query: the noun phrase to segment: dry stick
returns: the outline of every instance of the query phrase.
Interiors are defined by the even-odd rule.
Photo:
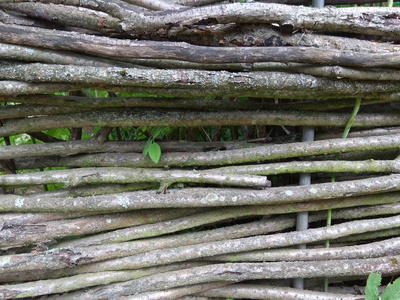
[[[116,283],[103,287],[91,288],[81,292],[66,294],[55,298],[51,297],[47,299],[72,299],[76,300],[97,298],[95,299],[110,299],[110,297],[130,295],[137,293],[161,290],[182,286],[217,281],[241,281],[259,279],[277,279],[298,277],[309,278],[328,276],[354,276],[367,275],[373,270],[380,273],[387,274],[395,274],[400,271],[400,265],[391,263],[393,259],[400,259],[399,255],[398,256],[387,257],[368,259],[361,259],[345,261],[337,260],[313,262],[289,262],[255,263],[219,264],[207,266],[197,267],[189,269],[148,276],[142,278],[121,283]],[[16,285],[15,289],[20,292],[24,291]],[[33,290],[35,287],[34,282],[31,285]]]
[[[315,300],[361,300],[365,299],[364,296],[351,295],[340,293],[329,293],[306,290],[301,291],[298,289],[287,287],[265,286],[246,284],[234,284],[236,285],[231,285],[214,289],[199,293],[198,295],[208,296],[213,298],[216,297],[230,298],[251,299],[263,299],[286,300],[296,300],[300,299]]]
[[[264,188],[272,185],[264,176],[250,175],[221,174],[204,171],[165,170],[122,168],[85,168],[83,169],[59,170],[54,170],[35,173],[21,174],[15,176],[5,175],[0,177],[0,186],[19,186],[58,183],[62,182],[66,186],[77,186],[86,184],[113,183],[118,183],[122,184],[129,183],[135,183],[156,182],[161,183],[162,187],[167,187],[173,183],[178,182],[203,183],[258,188]]]
[[[242,262],[252,262],[283,261],[306,261],[329,260],[333,259],[337,260],[342,259],[353,259],[379,257],[383,256],[396,255],[400,255],[400,238],[395,238],[367,244],[343,247],[320,248],[316,249],[292,249],[278,250],[258,251],[238,253],[231,255],[223,255],[212,257],[207,257],[206,260],[209,261]]]
[[[231,111],[205,112],[198,111],[172,110],[167,111],[157,110],[111,109],[104,111],[100,110],[70,114],[66,114],[31,118],[5,120],[4,125],[0,129],[0,136],[14,135],[25,132],[35,132],[55,128],[104,126],[111,127],[145,126],[166,127],[188,127],[232,125],[236,126],[243,125],[278,125],[295,126],[299,125],[320,126],[331,126],[336,127],[344,125],[347,121],[346,114],[342,113],[314,112],[278,111]],[[388,126],[400,125],[400,121],[398,117],[398,113],[391,112],[389,113],[371,114],[373,113],[360,114],[354,122],[353,127]],[[115,116],[117,113],[119,117],[116,120]]]
[[[264,164],[240,166],[225,167],[213,169],[210,169],[209,172],[215,172],[240,174],[269,175],[301,173],[303,172],[307,173],[324,172],[331,173],[333,172],[337,173],[341,172],[364,173],[372,173],[376,172],[381,173],[396,173],[400,172],[400,161],[396,160],[374,160],[361,161],[296,161],[277,163]]]
[[[250,267],[246,272],[243,268],[239,273],[237,268],[234,274],[245,274],[251,270],[251,266],[258,266],[258,271],[266,267],[270,273],[265,278],[290,278],[295,276],[295,274],[303,274],[302,277],[316,277],[325,276],[321,274],[329,274],[329,276],[359,275],[366,274],[372,270],[372,268],[376,268],[378,263],[382,264],[377,270],[388,274],[400,271],[398,264],[393,264],[392,260],[399,259],[394,256],[379,258],[347,261],[323,261],[310,263],[296,262],[293,263],[287,262],[256,264],[235,264],[238,268],[241,265]],[[58,293],[60,290],[50,290],[44,291],[42,287],[38,287],[38,285],[34,283],[31,283],[2,286],[3,290],[9,293],[13,291],[20,293],[26,292],[24,289],[29,289],[32,293],[37,288],[32,296],[47,293]],[[81,282],[81,286],[86,284],[85,275],[79,275],[63,279],[49,280],[45,283],[45,286],[50,288],[62,286],[65,292],[66,284],[72,281],[74,285],[73,289],[77,289],[75,281]],[[126,283],[137,287],[128,290],[137,292],[157,290],[160,288],[153,285],[141,285],[148,287],[136,289],[140,286],[131,282]],[[201,251],[203,254],[205,250],[196,249],[199,247],[195,246],[184,250],[185,247],[173,249],[173,250],[178,252],[183,251],[180,255],[184,254],[191,256],[193,251]],[[144,255],[161,255],[161,259],[168,256],[170,261],[174,261],[168,253],[172,251],[165,250],[162,254],[155,250]],[[240,280],[260,278],[260,277],[241,278],[240,276],[235,279],[231,277],[223,277],[218,279],[218,276],[207,282],[217,280]],[[219,275],[225,274],[230,272],[222,271],[222,272],[215,270],[215,265],[210,267]],[[105,275],[101,276],[101,273],[97,273],[96,275],[100,276],[99,281],[95,283],[96,285],[101,284],[101,280],[103,277],[103,283]],[[140,257],[142,255],[135,255],[130,261],[130,266],[125,266],[125,268],[132,267],[132,259]],[[186,284],[194,284],[204,282],[203,280],[199,282],[186,282]],[[181,283],[174,285],[166,287],[168,288],[181,285],[183,284]],[[115,274],[108,271],[109,276],[113,276]],[[287,268],[287,272],[283,272],[282,268]],[[176,282],[172,276],[170,279],[172,282]],[[365,267],[369,263],[371,264],[366,270]],[[329,267],[335,265],[339,267],[335,267],[331,268]],[[136,265],[140,265],[140,262],[136,262]],[[213,247],[215,251],[217,245]],[[180,273],[180,274],[184,273],[183,269]],[[318,267],[318,271],[314,269]],[[106,282],[110,281],[106,278]],[[261,272],[265,275],[264,271]],[[337,273],[341,271],[342,273]],[[92,274],[88,276],[93,276]]]
[[[201,266],[207,264],[200,262],[189,262],[187,263],[183,263],[171,264],[167,266],[154,267],[135,270],[111,272],[96,272],[88,274],[84,274],[47,282],[46,286],[41,286],[42,291],[39,291],[37,295],[42,295],[48,293],[59,293],[97,285],[104,285],[113,282],[125,281],[155,274]],[[30,274],[30,281],[35,282],[37,279],[34,274]],[[7,296],[12,296],[14,297],[17,295],[12,295],[13,292]],[[8,292],[3,290],[1,291],[6,293]],[[7,297],[1,299],[7,299]]]
[[[138,67],[137,65],[127,62],[112,59],[108,59],[70,52],[62,51],[57,51],[34,47],[0,43],[0,57],[11,60],[18,60],[30,62],[40,62],[50,64],[73,65],[77,65],[99,67],[113,67],[117,66],[124,67]]]
[[[224,286],[230,284],[230,282],[225,282],[215,282],[202,284],[192,285],[184,287],[174,288],[162,291],[151,292],[145,293],[141,293],[136,295],[123,297],[119,297],[120,300],[170,300],[181,299],[182,296],[194,294],[199,292],[203,292],[214,289],[215,287],[219,287]]]
[[[17,12],[35,18],[44,19],[54,23],[74,27],[83,28],[106,35],[120,32],[119,24],[120,20],[102,12],[86,9],[78,9],[72,6],[66,5],[51,5],[40,3],[24,3],[23,5],[13,3],[9,4],[0,4],[1,9]]]
[[[127,12],[121,25],[122,30],[132,32],[140,32],[144,30],[148,31],[152,29],[156,30],[160,28],[168,28],[168,24],[173,24],[178,23],[182,26],[189,26],[204,21],[212,19],[216,22],[221,24],[236,23],[248,23],[250,18],[252,23],[271,23],[278,22],[282,25],[291,24],[291,29],[297,29],[306,28],[314,30],[337,31],[376,35],[398,36],[396,18],[398,11],[393,8],[372,8],[368,7],[346,8],[338,8],[332,7],[320,9],[318,16],[315,15],[315,10],[309,7],[298,7],[276,4],[252,3],[235,3],[222,5],[199,8],[194,8],[182,11],[173,11],[161,14],[154,13],[146,15]],[[395,14],[390,19],[386,16],[391,14]],[[301,14],[301,19],[295,18]]]
[[[129,32],[142,33],[169,27],[173,24],[179,23],[181,27],[191,26],[212,20],[220,24],[237,23],[248,23],[250,18],[253,23],[270,23],[279,22],[285,24],[290,23],[292,30],[304,28],[315,30],[350,32],[374,35],[381,35],[398,36],[398,27],[396,22],[397,12],[394,8],[373,8],[369,7],[345,8],[324,8],[316,17],[314,9],[307,7],[292,7],[288,5],[256,3],[236,3],[174,11],[157,13],[155,12],[147,13],[143,10],[139,10],[134,6],[114,0],[111,4],[107,1],[97,0],[79,3],[84,7],[102,11],[122,20],[119,27],[124,31]],[[51,1],[55,3],[62,3],[68,5],[77,5],[76,1],[66,1]],[[2,0],[0,3],[7,3],[7,0]],[[301,19],[295,17],[299,15],[303,15]],[[26,0],[17,2],[28,2]]]
[[[1,106],[0,111],[0,118],[5,119],[9,119],[25,117],[31,117],[37,115],[54,115],[68,113],[75,113],[80,112],[91,111],[91,108],[72,107],[50,106],[42,106],[20,105],[14,105],[9,107],[11,108]]]
[[[141,191],[104,196],[100,195],[89,197],[43,199],[39,197],[31,196],[5,195],[0,198],[0,211],[41,212],[95,211],[102,212],[115,212],[151,208],[186,207],[208,207],[254,205],[261,205],[283,203],[290,203],[364,195],[381,193],[385,191],[395,191],[400,190],[400,174],[391,175],[343,182],[315,184],[311,187],[305,186],[270,188],[262,191],[241,189],[203,188],[170,189],[166,194],[159,194],[154,191]]]
[[[160,210],[144,210],[136,212],[131,212],[116,214],[99,215],[82,217],[74,219],[66,219],[44,222],[33,224],[16,224],[11,220],[4,224],[0,233],[0,248],[3,249],[15,247],[27,246],[36,243],[48,243],[55,239],[67,236],[77,236],[87,234],[91,234],[133,226],[148,224],[145,226],[151,226],[150,224],[171,220],[196,213],[196,210],[177,209],[162,209]],[[70,218],[70,216],[65,216],[65,218]]]
[[[104,57],[167,59],[204,63],[226,63],[287,62],[364,67],[384,67],[395,68],[400,67],[400,60],[397,53],[363,53],[362,57],[355,52],[305,47],[214,47],[198,46],[185,43],[148,41],[120,40],[103,37],[98,37],[62,31],[55,32],[47,29],[27,27],[0,23],[0,29],[2,33],[0,37],[1,42],[46,48],[54,50],[63,50],[83,52],[92,55],[98,55]],[[395,17],[397,13],[397,8],[378,8],[376,18],[379,18],[386,14]],[[387,25],[390,19],[385,18],[384,30],[392,31],[393,36],[398,36],[399,26],[393,26]],[[251,10],[266,17],[265,11],[254,11],[258,5],[250,4]],[[372,8],[357,8],[357,14],[363,15],[360,10],[370,9],[364,14],[370,14]],[[309,9],[312,16],[312,21],[315,25],[315,10]],[[242,13],[248,4],[239,4]],[[326,19],[317,24],[326,24]],[[281,8],[290,9],[286,5]],[[170,22],[176,24],[176,19]],[[210,8],[215,11],[216,6]],[[364,35],[366,28],[362,28]],[[147,26],[146,31],[151,30]],[[82,49],[82,43],[86,45]],[[218,10],[223,6],[218,6]],[[256,20],[252,16],[252,21]]]
[[[236,102],[221,100],[182,98],[138,97],[124,97],[96,98],[69,96],[53,95],[22,95],[15,97],[10,96],[8,97],[0,96],[0,100],[7,100],[11,102],[21,103],[36,107],[37,105],[71,107],[94,108],[104,108],[109,107],[113,108],[122,107],[149,108],[167,108],[205,110],[256,110],[260,109],[277,110],[317,110],[321,111],[354,106],[353,99],[340,99],[330,100],[306,101],[274,104],[276,103],[261,103],[257,101]],[[362,105],[368,105],[396,101],[396,99],[386,99],[385,97],[380,99],[371,99],[363,101]],[[12,107],[1,107],[1,118],[5,119],[9,118],[9,111],[18,111],[18,105],[16,108]]]
[[[150,251],[149,246],[160,246],[150,241],[130,242],[112,245],[56,249],[37,253],[4,256],[1,265],[0,273],[25,272],[29,271],[54,270],[61,269],[67,266],[76,266],[124,256],[116,261],[107,260],[102,263],[104,269],[112,270],[133,269],[172,263],[178,261],[182,261],[223,254],[263,249],[278,248],[319,241],[347,236],[355,234],[386,229],[392,229],[400,226],[400,216],[348,222],[324,228],[309,229],[301,232],[292,232],[269,235],[267,240],[264,236],[259,236],[212,242]],[[135,253],[140,253],[132,256],[127,256]]]
[[[154,239],[146,242],[138,241],[131,243],[120,244],[119,251],[127,251],[123,249],[136,249],[134,253],[141,252],[145,252],[151,250],[183,246],[244,237],[251,235],[257,235],[286,230],[293,227],[296,221],[292,218],[275,218],[273,219],[263,220],[246,224],[230,226],[207,231],[182,234]],[[119,270],[121,265],[119,258],[107,261],[94,263],[73,268],[63,269],[58,271],[32,270],[33,271],[26,270],[21,273],[20,271],[12,272],[8,272],[0,276],[0,281],[25,281],[33,278],[37,280],[49,278],[71,276],[77,274],[113,270]],[[66,242],[61,244],[55,245],[56,247],[87,246],[87,245],[101,243],[99,238],[98,242],[93,239],[88,238],[75,240],[77,242]],[[312,216],[313,221],[323,220],[325,215]],[[326,209],[326,206],[317,203],[312,209]],[[282,206],[272,207],[272,212],[284,213],[279,211]],[[341,202],[336,204],[339,208],[350,204],[348,202],[344,204]],[[117,257],[127,255],[131,252],[121,252]],[[357,217],[363,217],[363,215],[358,213]],[[263,207],[260,213],[265,214]],[[356,201],[354,205],[359,205],[359,201]],[[248,210],[245,206],[240,210]],[[306,205],[303,209],[308,210]],[[396,197],[394,201],[399,200]],[[97,256],[94,253],[92,257]],[[122,261],[122,265],[126,262]]]
[[[149,159],[144,158],[142,154],[132,153],[122,153],[88,154],[71,157],[61,157],[41,158],[22,160],[16,160],[16,165],[18,169],[36,168],[41,166],[52,167],[62,166],[69,167],[93,166],[128,167],[162,167],[212,166],[251,163],[296,157],[351,152],[355,153],[359,152],[394,149],[398,149],[400,145],[400,133],[384,136],[376,136],[361,138],[337,139],[325,140],[310,142],[299,142],[287,144],[267,145],[250,149],[238,149],[212,152],[213,156],[206,153],[164,153],[157,165]],[[5,147],[0,147],[0,153],[2,157],[16,158],[13,153],[18,157],[25,155],[29,157],[29,151],[35,150],[42,155],[54,155],[58,150],[60,154],[68,155],[86,152],[101,152],[105,150],[102,144],[83,141],[75,141],[71,142],[43,146],[39,145],[30,145],[32,149],[25,146],[10,146],[12,152]],[[123,149],[130,147],[129,143],[125,144],[113,142],[103,144],[112,151],[119,147]]]
[[[100,253],[95,247],[91,256],[96,257],[97,262],[82,265],[72,268],[56,268],[55,270],[41,267],[40,262],[38,269],[27,267],[25,271],[17,270],[10,272],[0,274],[0,282],[23,281],[27,281],[33,278],[36,280],[41,279],[54,278],[70,276],[79,274],[114,270],[116,271],[121,270],[119,257],[123,257],[152,250],[204,243],[215,241],[220,241],[234,238],[238,238],[279,231],[292,227],[294,223],[294,219],[276,219],[271,221],[255,222],[247,224],[231,226],[207,231],[184,234],[180,234],[143,241],[136,241],[132,243],[114,244],[102,249]],[[105,252],[115,252],[111,256]],[[68,245],[67,249],[72,248]],[[106,258],[106,261],[100,261]]]
[[[74,141],[55,143],[10,146],[12,150],[5,148],[0,148],[0,156],[5,159],[11,159],[28,157],[47,156],[51,156],[55,155],[66,156],[82,153],[100,153],[105,152],[110,153],[117,152],[121,152],[125,153],[129,152],[142,153],[145,146],[145,142],[137,141],[108,141],[103,143],[90,140],[76,140]],[[202,152],[222,150],[229,150],[247,148],[260,146],[260,144],[242,141],[224,142],[199,142],[168,141],[164,142],[158,142],[161,148],[163,154],[170,152]]]
[[[170,70],[125,68],[117,67],[105,68],[85,66],[61,65],[34,63],[30,64],[17,64],[0,66],[0,79],[33,82],[50,83],[54,82],[84,84],[88,86],[99,85],[111,85],[172,88],[212,88],[235,89],[236,93],[257,90],[281,91],[285,89],[290,90],[305,89],[304,94],[318,90],[326,94],[333,93],[337,96],[346,96],[355,97],[355,93],[380,92],[380,93],[399,92],[396,82],[388,81],[377,82],[365,81],[342,80],[323,78],[302,74],[293,74],[282,72],[238,72],[191,70]],[[367,91],[359,91],[363,88]]]
[[[61,91],[76,91],[88,88],[113,92],[139,93],[143,94],[165,96],[172,97],[205,97],[218,96],[225,97],[229,96],[236,97],[239,95],[237,91],[233,89],[213,88],[190,88],[186,89],[178,88],[144,87],[140,86],[133,87],[129,86],[121,86],[76,84],[40,83],[30,83],[18,81],[0,81],[0,97],[10,96],[13,97],[24,94],[57,93]],[[325,99],[333,98],[337,95],[321,90],[313,89],[306,92],[303,91],[304,87],[300,91],[299,89],[291,90],[273,90],[257,89],[240,91],[240,96],[261,98],[266,97],[274,98],[275,97],[283,98],[302,99],[311,97]],[[400,93],[396,92],[381,93],[370,90],[367,85],[358,88],[357,91],[354,90],[349,93],[343,90],[337,90],[337,93],[346,92],[340,96],[344,97],[361,96],[367,99],[377,99],[386,98],[386,102],[391,101],[399,101],[400,97]],[[352,85],[359,86],[358,82]],[[323,88],[327,87],[326,83]]]
[[[86,246],[100,244],[126,241],[158,235],[196,227],[205,224],[209,224],[231,218],[233,219],[241,217],[274,214],[285,214],[302,211],[316,211],[326,209],[327,207],[332,208],[356,207],[362,205],[375,205],[383,203],[389,203],[398,201],[398,193],[390,193],[392,194],[374,195],[338,199],[334,201],[314,201],[310,203],[289,204],[283,205],[255,206],[246,206],[217,209],[206,213],[200,213],[191,217],[183,218],[168,222],[168,224],[162,223],[147,226],[145,225],[107,233],[94,235],[90,237],[83,237],[79,239],[67,241],[54,245],[54,247]],[[249,224],[226,227],[216,230],[212,235],[216,235],[217,230],[223,232],[221,236],[227,238],[234,238],[257,234],[264,234],[275,228],[274,230],[280,230],[288,228],[292,226],[292,220],[288,223],[281,224],[281,218],[279,218],[271,229],[268,225],[273,220],[269,220]],[[362,217],[365,209],[361,212],[357,210],[346,211],[349,209],[340,211],[335,218],[352,219],[348,214],[353,214],[358,217]],[[374,206],[376,213],[371,215],[373,216],[388,214],[387,209],[393,208],[396,212],[396,207],[383,208]],[[203,240],[200,233],[192,237],[187,235],[188,239],[192,241],[195,240],[199,242]],[[317,214],[312,217],[314,221],[324,219],[325,215]],[[365,212],[365,216],[371,216],[370,213]]]

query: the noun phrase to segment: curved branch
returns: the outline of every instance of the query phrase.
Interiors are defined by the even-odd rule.
[[[293,203],[364,195],[381,193],[385,191],[400,191],[400,174],[342,182],[316,184],[311,187],[305,186],[272,188],[260,191],[256,190],[208,188],[171,189],[165,194],[158,194],[153,191],[141,191],[104,196],[100,195],[90,197],[41,199],[34,196],[4,195],[1,200],[0,211],[19,211],[32,212],[37,211],[46,212],[91,211],[95,210],[99,212],[114,212],[149,208],[190,207],[208,207],[275,204],[280,203]]]
[[[216,126],[231,125],[235,126],[244,125],[275,125],[298,126],[329,126],[340,127],[346,124],[348,117],[348,113],[310,112],[288,111],[264,111],[260,110],[256,111],[211,111],[209,112],[177,110],[154,110],[144,109],[140,110],[132,109],[105,109],[103,110],[93,110],[89,112],[84,112],[69,114],[42,116],[31,118],[5,120],[3,125],[0,129],[0,136],[8,136],[17,134],[41,131],[54,128],[85,127],[103,126],[112,127],[134,127],[143,126],[166,127],[183,127]],[[393,113],[383,113],[377,114],[367,113],[357,115],[352,127],[391,126],[400,125],[400,121],[397,111]],[[114,117],[118,114],[118,118]]]
[[[114,153],[84,154],[72,157],[59,157],[41,158],[24,160],[20,159],[15,161],[17,168],[22,169],[37,168],[41,166],[50,167],[64,166],[65,167],[98,166],[121,167],[168,167],[213,166],[230,165],[248,163],[258,163],[264,161],[271,161],[277,159],[285,159],[290,158],[351,152],[356,153],[368,151],[395,149],[400,148],[400,134],[393,134],[391,135],[354,138],[325,140],[310,142],[299,142],[284,144],[266,145],[244,149],[217,151],[211,153],[164,153],[158,163],[156,164],[137,153]],[[2,153],[9,153],[7,150]]]
[[[263,176],[251,175],[245,174],[245,176],[232,174],[223,175],[219,173],[204,171],[193,171],[175,170],[167,171],[151,169],[121,168],[82,168],[84,169],[61,170],[57,170],[34,173],[17,174],[13,175],[12,174],[0,176],[0,186],[14,186],[33,185],[57,183],[61,182],[68,186],[76,186],[88,184],[111,183],[157,182],[170,185],[170,184],[178,182],[203,183],[258,188],[264,188],[272,184]]]
[[[342,293],[330,293],[306,290],[301,290],[287,287],[265,286],[246,284],[236,284],[220,288],[218,288],[200,293],[197,295],[212,297],[234,298],[255,299],[293,300],[303,299],[312,300],[361,300],[365,299],[364,296],[349,295]]]

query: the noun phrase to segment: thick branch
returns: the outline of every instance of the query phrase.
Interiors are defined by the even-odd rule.
[[[104,266],[108,265],[108,270],[136,269],[146,267],[159,265],[217,255],[262,249],[278,248],[338,238],[360,233],[396,228],[400,226],[400,216],[348,222],[342,224],[296,232],[280,233],[266,236],[258,236],[236,239],[197,244],[193,245],[149,251],[153,247],[160,247],[161,243],[155,243],[151,240],[147,240],[100,246],[94,246],[75,248],[54,249],[38,253],[22,254],[4,256],[0,264],[0,273],[23,272],[31,270],[54,270],[74,265],[82,265],[99,261],[103,261]],[[124,257],[115,262],[108,259],[118,257]]]
[[[90,299],[96,296],[96,299],[109,299],[111,295],[128,295],[140,292],[154,291],[195,284],[217,281],[239,281],[259,279],[276,279],[302,277],[303,278],[367,275],[372,271],[387,274],[396,274],[400,269],[399,264],[392,264],[392,259],[400,260],[399,256],[370,259],[364,259],[344,261],[338,261],[302,262],[257,263],[247,263],[225,264],[206,266],[149,276],[143,278],[122,283],[111,284],[107,287],[93,288],[87,290],[83,293],[72,293],[56,298],[61,300],[70,299],[78,300],[83,299]]]
[[[231,174],[225,175],[223,174],[211,173],[207,171],[193,171],[175,170],[167,171],[150,169],[112,168],[83,168],[85,169],[62,170],[44,171],[44,172],[9,175],[4,175],[0,177],[0,186],[19,186],[58,183],[62,182],[67,186],[75,186],[88,184],[113,183],[157,182],[168,185],[178,182],[203,183],[245,187],[264,188],[272,184],[263,176],[246,175],[244,176]]]
[[[357,52],[322,49],[307,47],[208,47],[192,45],[185,43],[146,41],[120,40],[103,37],[98,37],[68,32],[32,28],[14,25],[7,25],[0,23],[0,42],[40,47],[56,50],[65,50],[83,52],[89,54],[109,57],[142,58],[172,59],[202,63],[242,63],[265,62],[294,62],[361,67],[400,67],[400,59],[398,53],[363,53],[362,57]],[[384,14],[385,9],[379,8],[380,13]],[[395,15],[395,8],[389,10]],[[313,17],[316,14],[311,10]],[[266,11],[258,11],[259,14]],[[24,36],[23,41],[20,36]]]
[[[0,231],[0,248],[4,249],[6,248],[26,246],[36,243],[47,243],[59,238],[67,236],[77,236],[87,234],[93,234],[99,232],[140,225],[155,223],[173,219],[189,215],[196,211],[186,210],[166,209],[168,210],[156,210],[132,212],[116,214],[89,216],[73,219],[63,219],[59,221],[54,221],[42,222],[34,224],[15,224],[12,220],[4,224]]]
[[[89,154],[72,157],[54,157],[43,159],[38,158],[32,161],[32,159],[22,160],[16,160],[16,165],[18,169],[22,169],[37,168],[41,166],[48,167],[55,167],[59,166],[70,167],[108,166],[113,167],[119,166],[124,167],[162,167],[166,166],[171,167],[206,166],[230,165],[248,163],[256,163],[264,161],[297,157],[341,153],[351,152],[355,153],[365,151],[395,149],[400,148],[400,134],[394,134],[385,136],[376,136],[361,138],[335,139],[310,142],[300,142],[285,144],[267,145],[245,149],[240,149],[220,151],[214,151],[211,156],[210,153],[166,153],[162,155],[160,160],[157,165],[148,159],[143,158],[143,155],[135,153],[121,153]]]
[[[231,125],[235,126],[244,125],[275,125],[298,126],[332,126],[336,127],[345,126],[349,117],[349,113],[309,112],[287,111],[229,111],[207,112],[176,110],[151,110],[145,109],[141,110],[129,109],[110,109],[108,110],[95,110],[88,112],[56,115],[42,116],[31,118],[5,120],[3,125],[0,129],[0,136],[7,136],[14,135],[25,132],[27,133],[41,131],[48,129],[57,128],[106,126],[109,127],[134,127],[143,126],[166,127],[183,127],[216,126]],[[354,127],[387,126],[400,125],[400,120],[396,111],[392,113],[380,113],[382,114],[362,113],[358,114],[352,125]],[[118,118],[114,117],[118,114]]]
[[[350,259],[368,258],[395,255],[400,255],[400,238],[392,239],[360,245],[343,247],[331,248],[303,249],[285,249],[285,251],[279,250],[257,251],[242,253],[237,253],[233,255],[225,255],[208,258],[205,259],[213,261],[242,262],[249,262],[286,261],[306,261]]]
[[[365,299],[364,296],[349,295],[341,293],[329,293],[306,290],[302,290],[286,287],[265,286],[246,284],[236,284],[225,287],[215,289],[199,293],[199,295],[208,296],[214,298],[214,297],[233,298],[256,299],[292,300],[304,299],[311,300],[361,300]]]
[[[166,194],[158,194],[153,191],[141,191],[104,196],[100,195],[91,197],[42,199],[32,196],[4,195],[0,202],[0,211],[17,211],[32,212],[36,211],[47,212],[90,211],[95,210],[101,212],[121,211],[151,208],[184,207],[203,207],[253,205],[260,205],[282,203],[289,203],[346,197],[380,193],[384,191],[395,191],[400,190],[400,175],[396,174],[387,176],[333,183],[316,184],[311,187],[305,186],[271,188],[267,190],[249,190],[210,188],[193,188],[168,190]]]
[[[235,89],[238,94],[253,90],[259,90],[275,93],[283,89],[296,90],[302,89],[305,94],[317,89],[321,93],[335,93],[335,96],[349,96],[356,97],[357,94],[370,92],[381,93],[400,92],[395,82],[385,81],[380,82],[339,80],[341,81],[324,78],[319,78],[309,75],[278,72],[239,72],[235,73],[222,71],[180,70],[141,69],[121,68],[104,68],[84,66],[33,64],[0,66],[1,79],[34,82],[49,83],[54,82],[83,84],[88,86],[99,85],[111,85],[172,88],[186,88],[190,89],[207,88]]]
[[[390,206],[387,209],[384,205],[376,206],[383,203],[385,204],[398,201],[398,193],[389,193],[391,194],[374,195],[337,199],[333,202],[324,200],[306,203],[284,204],[261,206],[245,206],[219,209],[171,221],[167,225],[162,222],[157,224],[138,227],[80,238],[75,240],[58,243],[55,247],[85,246],[109,243],[126,241],[169,233],[192,228],[203,225],[230,219],[252,216],[261,216],[279,214],[285,214],[304,211],[318,211],[330,209],[335,209],[333,216],[334,219],[350,219],[383,215],[388,214],[394,214],[400,209]],[[206,242],[243,237],[251,235],[262,234],[287,229],[293,227],[294,223],[293,219],[287,218],[283,219],[279,218],[268,219],[243,225],[237,225],[225,227],[206,232],[200,232],[183,236],[183,241],[186,239],[194,243]],[[325,214],[319,213],[311,215],[310,220],[317,221],[323,220],[326,218]],[[375,213],[371,213],[367,208],[350,209],[345,207],[356,207],[362,205],[364,206],[371,205]],[[182,245],[179,237],[173,243],[175,246]]]
[[[15,60],[31,62],[40,62],[50,64],[72,65],[76,65],[100,67],[111,67],[115,66],[126,67],[137,67],[136,65],[126,62],[110,59],[108,59],[70,52],[50,50],[41,48],[8,44],[4,43],[0,43],[0,57],[9,60]]]

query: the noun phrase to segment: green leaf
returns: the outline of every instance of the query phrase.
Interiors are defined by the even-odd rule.
[[[158,163],[159,160],[161,155],[161,150],[160,146],[156,143],[152,143],[149,147],[149,155],[153,162]]]
[[[152,133],[153,139],[155,139],[163,132],[164,128],[163,127],[160,127],[156,128],[153,134]]]
[[[367,280],[367,283],[365,291],[365,300],[378,300],[379,298],[379,294],[378,287],[381,283],[381,274],[379,274],[371,272]]]
[[[397,278],[393,283],[389,283],[386,288],[383,292],[381,296],[381,299],[384,300],[396,300],[400,299],[400,278]]]
[[[144,157],[148,154],[150,146],[151,146],[153,142],[150,138],[146,143],[146,144],[143,151],[143,155]]]

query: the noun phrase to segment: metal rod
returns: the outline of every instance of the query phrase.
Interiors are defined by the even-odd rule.
[[[298,212],[296,220],[296,231],[303,231],[308,229],[308,212]],[[303,134],[302,141],[305,142],[314,140],[314,127],[308,126],[303,126]],[[300,174],[300,178],[299,185],[311,185],[311,174],[307,173]],[[295,278],[293,282],[293,287],[299,289],[304,289],[304,278]],[[298,246],[298,249],[305,249],[307,245],[303,244]]]

